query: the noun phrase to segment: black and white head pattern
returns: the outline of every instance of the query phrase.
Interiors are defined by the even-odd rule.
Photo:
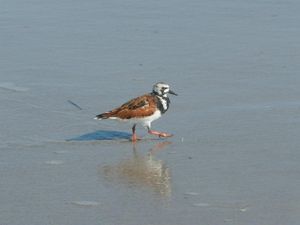
[[[168,92],[169,94],[170,89],[169,85],[165,83],[161,82],[157,83],[153,86],[153,92],[157,95],[163,97],[167,97]]]

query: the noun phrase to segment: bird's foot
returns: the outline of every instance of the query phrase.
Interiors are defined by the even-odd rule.
[[[142,139],[136,136],[138,135],[134,134],[133,134],[131,138],[132,143],[133,142],[136,142],[137,141]]]
[[[165,132],[161,132],[152,130],[149,130],[148,133],[154,135],[155,135],[161,138],[164,137],[171,137],[174,135]]]

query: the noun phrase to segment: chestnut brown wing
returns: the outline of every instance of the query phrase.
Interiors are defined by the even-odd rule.
[[[117,117],[121,119],[129,119],[135,117],[144,117],[152,115],[155,112],[156,108],[156,104],[155,99],[154,97],[148,94],[136,98],[129,101],[124,104],[118,108],[115,109],[111,111],[106,114],[107,117]]]

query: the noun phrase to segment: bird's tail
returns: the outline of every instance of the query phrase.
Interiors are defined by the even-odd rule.
[[[97,120],[108,119],[109,117],[109,113],[107,112],[105,113],[103,113],[98,115],[93,118]]]

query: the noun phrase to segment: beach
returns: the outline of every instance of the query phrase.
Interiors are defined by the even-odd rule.
[[[212,224],[249,225],[276,224],[295,225],[299,223],[300,195],[300,151],[300,79],[299,2],[295,0],[251,1],[208,1],[138,1],[134,0],[124,1],[77,1],[39,1],[3,0],[0,12],[0,101],[1,105],[0,136],[0,225],[39,224],[84,225],[155,225]],[[175,136],[166,139],[153,137],[142,127],[137,127],[137,134],[143,138],[135,144],[130,141],[131,125],[108,120],[97,121],[92,119],[98,114],[112,109],[135,97],[152,91],[152,85],[160,81],[168,83],[179,96],[170,96],[171,104],[168,112],[152,124],[153,129],[170,133]]]

